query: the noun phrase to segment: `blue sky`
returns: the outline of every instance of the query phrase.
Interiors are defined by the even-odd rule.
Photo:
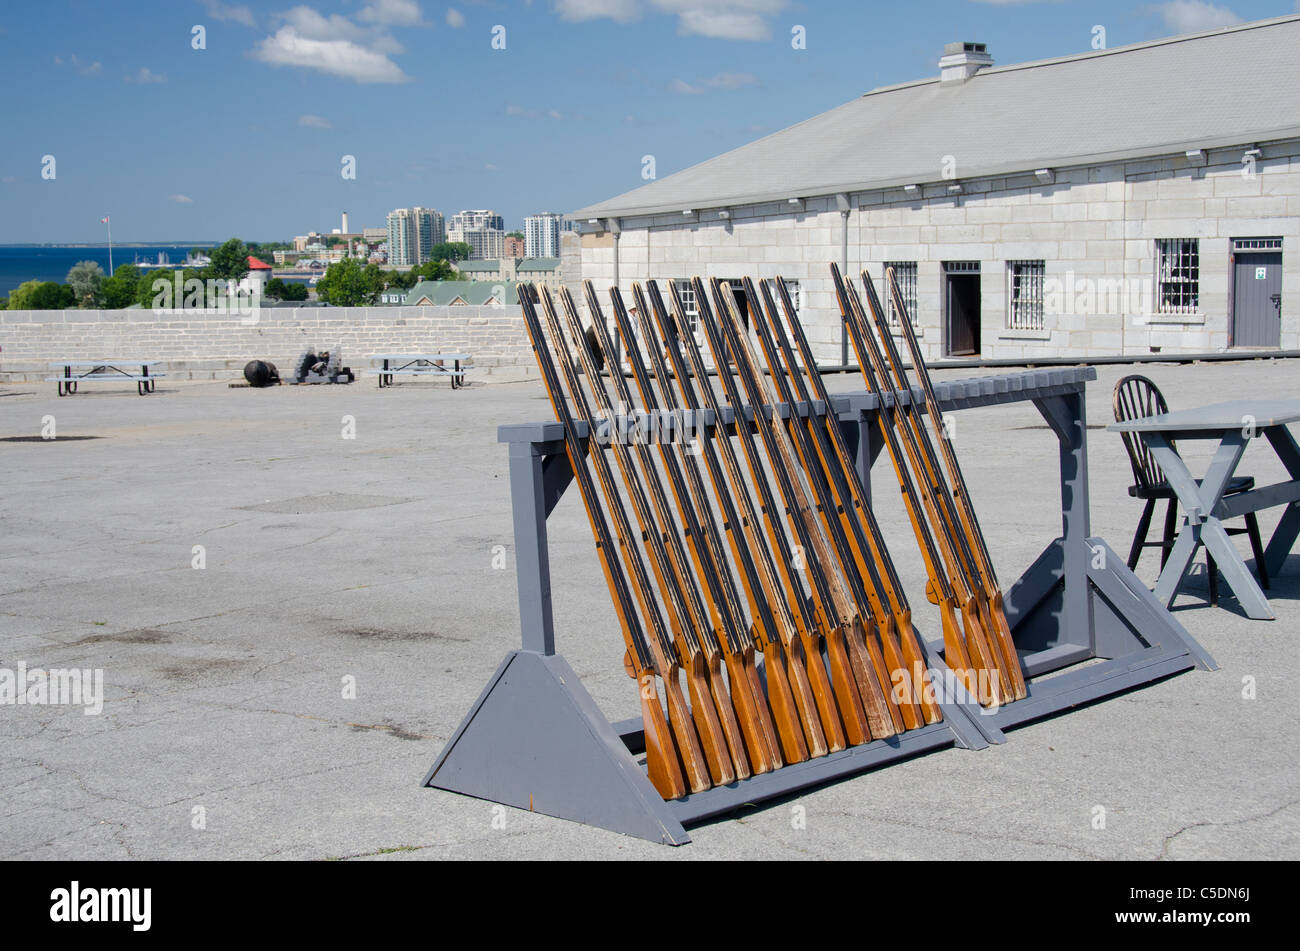
[[[102,216],[111,214],[115,241],[225,239],[275,240],[338,226],[344,209],[353,228],[380,226],[393,207],[420,204],[452,214],[463,208],[495,208],[513,229],[529,212],[570,210],[642,185],[642,156],[654,154],[659,178],[834,106],[874,87],[932,75],[944,43],[963,38],[985,42],[999,65],[1087,51],[1100,24],[1109,47],[1297,11],[1300,0],[1176,0],[1164,3],[979,0],[886,3],[801,0],[552,0],[436,3],[425,0],[318,0],[308,3],[50,1],[6,4],[0,15],[0,130],[0,243],[103,241]],[[340,175],[345,154],[356,157],[355,180]],[[806,49],[792,49],[793,27],[805,28]],[[42,179],[43,156],[54,156],[54,179]],[[193,48],[196,25],[204,27],[206,49]],[[504,27],[504,49],[493,48],[494,27]]]

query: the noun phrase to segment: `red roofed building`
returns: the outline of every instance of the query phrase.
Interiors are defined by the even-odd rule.
[[[259,300],[264,294],[266,284],[270,279],[273,273],[273,268],[256,257],[248,256],[247,261],[250,271],[240,282],[239,287],[240,293],[256,296]]]

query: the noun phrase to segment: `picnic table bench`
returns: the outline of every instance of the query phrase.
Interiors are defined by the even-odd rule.
[[[463,387],[466,370],[462,369],[461,362],[471,360],[471,355],[463,353],[445,353],[423,354],[406,353],[402,354],[372,354],[369,359],[382,361],[382,366],[371,371],[377,375],[380,388],[394,385],[394,376],[421,376],[446,377],[450,379],[452,389]],[[444,365],[450,362],[451,367]]]
[[[1267,577],[1276,577],[1300,534],[1300,446],[1287,427],[1300,421],[1300,399],[1240,399],[1111,424],[1110,430],[1137,433],[1146,443],[1187,515],[1158,580],[1154,594],[1168,608],[1186,577],[1197,549],[1203,545],[1214,559],[1248,617],[1255,619],[1275,618],[1262,590],[1229,540],[1222,520],[1271,507],[1287,507],[1263,553]],[[1227,495],[1227,490],[1249,441],[1260,436],[1266,438],[1290,477],[1276,484]],[[1203,479],[1196,480],[1174,442],[1195,440],[1218,441],[1218,447]]]
[[[79,383],[128,380],[136,382],[138,395],[144,395],[154,392],[156,380],[167,374],[158,372],[150,373],[150,368],[161,365],[162,361],[155,360],[118,358],[83,361],[65,359],[49,364],[51,370],[61,371],[60,375],[47,377],[45,382],[56,382],[59,396],[76,394]]]

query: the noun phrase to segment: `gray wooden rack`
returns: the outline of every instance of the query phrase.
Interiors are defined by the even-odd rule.
[[[497,435],[508,445],[522,647],[507,654],[425,777],[422,784],[678,846],[690,841],[687,825],[942,747],[981,749],[1006,740],[1005,730],[1198,667],[1212,671],[1217,665],[1102,539],[1090,536],[1084,386],[1097,375],[1092,367],[1038,370],[936,384],[936,395],[943,412],[1031,400],[1059,441],[1062,530],[1004,595],[1008,619],[1028,681],[1028,697],[992,712],[980,709],[961,688],[939,696],[943,721],[668,802],[655,791],[636,755],[644,751],[640,719],[610,723],[555,646],[546,521],[573,478],[558,422],[504,425]],[[772,407],[781,416],[833,413],[857,459],[859,477],[870,492],[870,470],[884,444],[878,421],[880,395],[859,392],[832,397],[830,408],[820,401]],[[734,434],[737,414],[726,406],[718,419],[705,410],[694,422],[709,430],[720,424]],[[921,639],[928,667],[943,677],[942,640]],[[919,388],[882,398],[924,402]],[[752,407],[741,410],[742,425],[753,427]]]

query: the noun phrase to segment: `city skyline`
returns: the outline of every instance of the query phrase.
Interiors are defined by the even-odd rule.
[[[379,226],[389,210],[418,202],[433,208],[494,207],[515,231],[541,208],[575,209],[671,174],[879,87],[929,76],[945,43],[960,39],[984,41],[999,65],[1088,51],[1102,26],[1108,47],[1294,11],[1296,0],[1178,0],[1150,5],[936,0],[921,17],[916,6],[750,0],[549,0],[520,4],[364,0],[284,6],[207,0],[174,5],[140,4],[134,17],[73,2],[15,6],[0,15],[0,47],[10,87],[22,89],[2,114],[10,146],[0,157],[0,244],[103,242],[102,217],[111,216],[117,243],[141,243],[183,236],[189,240],[285,240],[336,221],[345,208],[359,226]],[[794,28],[803,29],[803,49],[791,42]]]

